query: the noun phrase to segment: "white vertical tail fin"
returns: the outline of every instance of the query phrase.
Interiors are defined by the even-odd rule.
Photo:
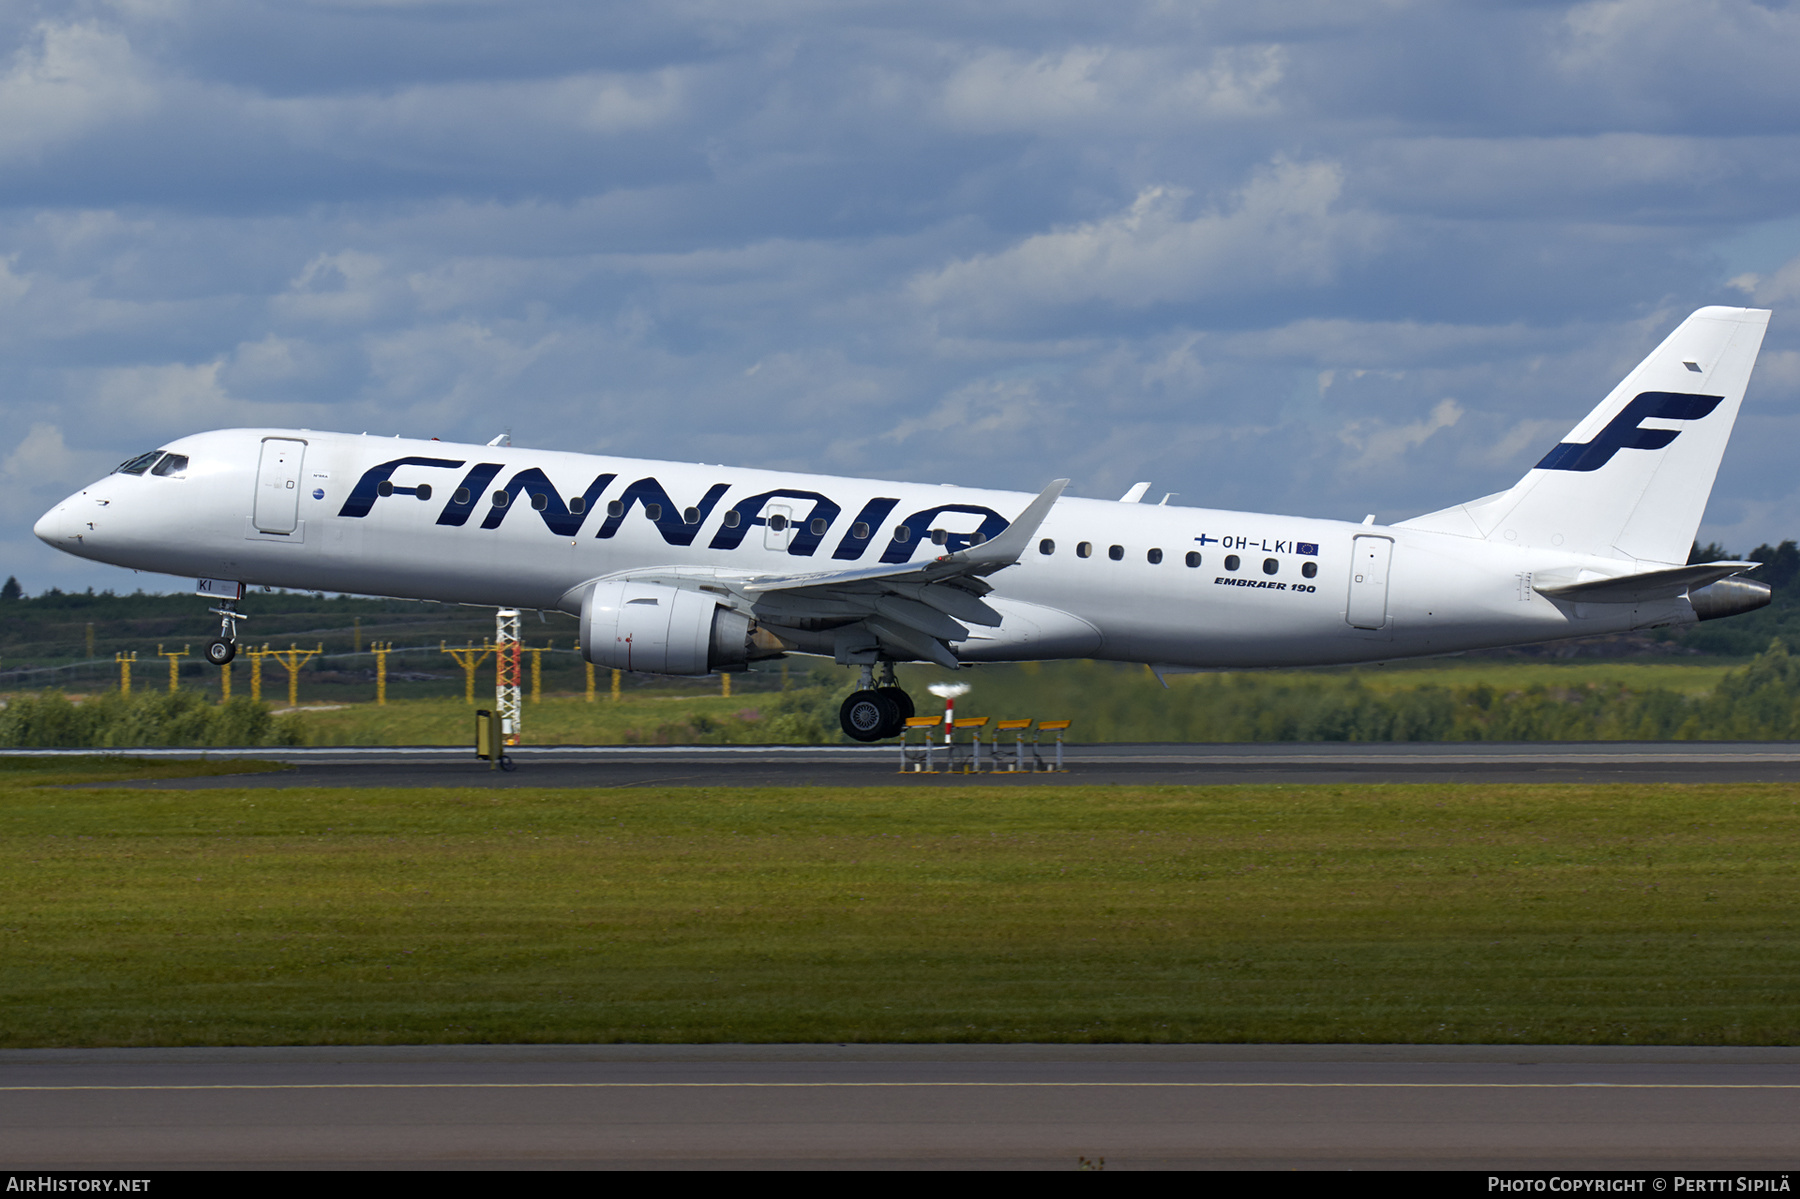
[[[1555,547],[1583,553],[1663,563],[1686,562],[1771,316],[1767,310],[1707,306],[1689,316],[1516,485],[1506,492],[1406,521],[1401,525],[1532,547]]]

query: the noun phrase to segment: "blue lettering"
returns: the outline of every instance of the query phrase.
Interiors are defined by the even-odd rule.
[[[559,536],[572,537],[578,533],[595,501],[617,476],[613,473],[604,473],[596,477],[583,494],[581,512],[571,512],[545,474],[539,468],[528,468],[517,473],[507,484],[505,490],[510,501],[525,493],[532,495],[535,509],[537,495],[543,495],[545,506],[539,511],[546,526]],[[514,505],[510,502],[504,506],[491,506],[481,525],[483,529],[497,528]]]
[[[857,560],[863,555],[882,524],[900,501],[896,498],[875,498],[866,503],[833,554],[835,560]],[[868,536],[858,539],[855,534],[856,524],[866,525],[869,530]]]
[[[929,534],[932,525],[941,514],[953,512],[979,515],[984,518],[980,528],[973,534],[952,533],[948,535],[943,548],[943,553],[951,553],[993,538],[1006,529],[1010,522],[990,508],[957,504],[946,504],[919,511],[906,518],[902,525],[911,533],[907,540],[892,538],[880,559],[882,563],[901,563],[910,560],[913,552],[921,543],[930,545]]]
[[[404,466],[420,466],[451,469],[463,466],[465,461],[426,457],[409,456],[379,464],[366,470],[355,486],[338,514],[342,517],[363,517],[370,511],[376,498],[380,495],[379,489],[382,483],[387,482],[396,470]],[[403,492],[411,495],[415,489],[407,488]]]
[[[729,488],[729,484],[719,483],[712,486],[697,506],[697,520],[689,523],[655,478],[647,477],[632,483],[617,501],[621,506],[618,515],[609,515],[596,535],[596,539],[606,539],[614,536],[635,503],[654,504],[659,508],[655,523],[667,544],[682,546],[691,545],[701,526],[718,501]]]
[[[503,467],[501,463],[479,463],[469,471],[458,488],[467,492],[469,496],[467,503],[458,503],[453,492],[452,498],[438,517],[436,523],[441,526],[459,527],[465,524],[474,510],[474,506]]]
[[[747,497],[735,504],[733,509],[741,515],[737,527],[721,527],[713,538],[708,549],[735,549],[741,544],[753,526],[768,524],[761,511],[772,499],[783,498],[812,502],[812,508],[806,517],[795,521],[793,536],[788,546],[790,555],[811,556],[823,540],[823,532],[813,533],[811,526],[814,520],[823,519],[828,527],[841,511],[839,505],[820,493],[800,490],[777,489]]]

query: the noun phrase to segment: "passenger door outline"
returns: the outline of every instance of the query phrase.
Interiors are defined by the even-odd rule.
[[[1388,604],[1392,563],[1393,539],[1383,536],[1361,535],[1354,538],[1346,616],[1347,623],[1356,628],[1371,631],[1383,629],[1388,625]]]

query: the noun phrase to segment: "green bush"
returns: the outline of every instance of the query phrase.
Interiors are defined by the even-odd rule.
[[[267,705],[240,698],[216,706],[199,692],[147,692],[127,697],[112,692],[74,703],[60,692],[52,691],[15,698],[0,713],[0,746],[36,748],[100,748],[300,745],[299,729],[275,721]]]

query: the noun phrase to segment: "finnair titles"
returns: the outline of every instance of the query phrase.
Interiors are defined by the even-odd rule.
[[[1686,563],[1770,316],[1766,310],[1711,307],[1694,312],[1511,489],[1389,525],[1141,503],[1144,484],[1116,502],[1064,496],[1065,479],[1030,494],[301,430],[239,429],[193,434],[136,457],[43,515],[35,534],[62,551],[128,568],[194,576],[224,604],[208,657],[221,665],[236,653],[236,597],[250,584],[568,612],[579,617],[583,655],[603,667],[694,676],[793,653],[827,656],[859,671],[861,685],[842,707],[843,729],[859,741],[895,736],[914,709],[894,666],[1088,658],[1147,663],[1160,671],[1354,663],[1693,623],[1766,605],[1770,588],[1739,576],[1755,562]]]

